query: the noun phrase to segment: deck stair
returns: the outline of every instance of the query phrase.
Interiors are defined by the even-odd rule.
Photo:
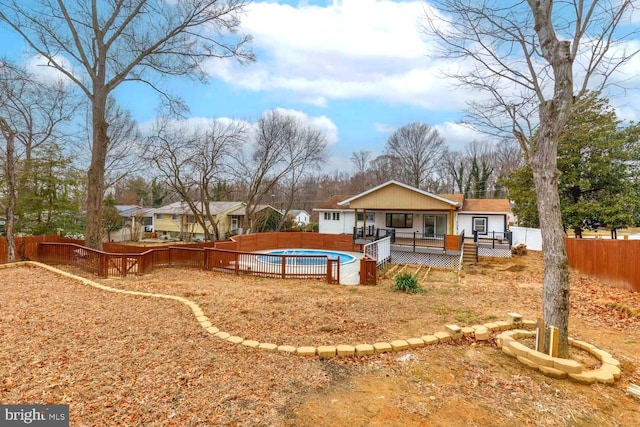
[[[478,253],[477,246],[473,240],[469,239],[465,239],[463,246],[463,265],[477,264],[478,260]]]

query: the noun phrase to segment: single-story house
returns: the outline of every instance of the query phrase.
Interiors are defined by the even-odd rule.
[[[373,242],[381,242],[384,237],[390,236],[390,247],[384,250],[394,262],[454,267],[461,265],[463,252],[477,260],[478,256],[510,257],[510,236],[508,229],[511,212],[509,201],[505,199],[466,199],[462,194],[433,194],[393,180],[355,195],[335,195],[313,210],[319,212],[319,232],[333,234],[352,234],[355,243],[369,246]]]
[[[299,227],[301,227],[309,224],[310,222],[310,215],[306,210],[302,210],[294,209],[289,211],[288,216],[291,216],[293,219],[294,224],[295,224]]]
[[[467,199],[461,194],[433,194],[396,181],[392,180],[356,195],[336,195],[327,200],[314,210],[319,212],[319,233],[352,234],[355,228],[363,228],[367,235],[378,229],[392,229],[397,232],[418,234],[423,237],[430,237],[448,234],[460,234],[464,232],[466,236],[471,236],[476,232],[481,236],[506,232],[511,214],[509,199]]]

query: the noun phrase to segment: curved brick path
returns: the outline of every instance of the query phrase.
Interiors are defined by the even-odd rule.
[[[600,368],[583,372],[581,364],[572,360],[551,357],[543,353],[533,350],[518,342],[517,338],[532,336],[534,332],[519,328],[535,328],[537,322],[530,320],[522,321],[516,313],[510,313],[510,321],[501,321],[468,327],[460,327],[456,325],[445,325],[446,332],[438,332],[420,337],[370,344],[323,346],[314,347],[310,346],[297,347],[288,345],[281,345],[245,339],[220,330],[211,323],[198,304],[186,298],[172,295],[124,290],[106,286],[42,263],[29,261],[0,265],[0,269],[24,266],[42,268],[59,275],[105,291],[123,294],[180,301],[190,307],[197,321],[209,334],[228,342],[267,351],[278,351],[303,356],[338,357],[349,357],[402,351],[412,348],[417,348],[440,342],[456,340],[464,336],[472,336],[479,341],[489,341],[491,331],[505,331],[496,336],[497,345],[507,355],[515,358],[521,363],[542,373],[547,376],[558,379],[569,378],[581,384],[604,383],[611,383],[620,378],[620,363],[609,354],[586,342],[570,339],[570,344],[590,353],[602,362]]]

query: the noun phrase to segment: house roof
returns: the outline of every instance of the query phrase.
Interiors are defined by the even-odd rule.
[[[266,204],[259,204],[255,206],[254,213],[259,212],[267,208],[270,208],[279,213],[282,215],[284,213],[270,205]],[[241,216],[247,215],[246,214],[246,205],[242,204],[244,205],[228,213],[228,215]]]
[[[348,207],[340,205],[339,203],[345,200],[349,199],[353,197],[353,195],[336,195],[332,196],[328,199],[322,203],[316,208],[313,210],[323,210],[330,209],[341,210],[348,209]]]
[[[305,210],[295,209],[293,209],[289,211],[289,214],[295,217],[296,216],[302,213],[309,215],[309,213]]]
[[[386,187],[393,185],[399,186],[406,189],[414,192],[440,201],[457,207],[461,204],[455,200],[451,200],[436,194],[430,193],[408,185],[395,180],[391,180],[384,183],[366,191],[359,194],[346,199],[338,203],[339,206],[348,205],[350,202]]]
[[[115,207],[119,210],[120,216],[125,217],[152,217],[154,210],[153,208],[144,208],[139,206],[131,205],[118,205]]]
[[[461,213],[468,212],[484,212],[507,213],[511,213],[510,203],[508,199],[464,199],[464,203],[461,210]]]
[[[158,208],[153,211],[154,214],[192,214],[192,212],[187,204],[181,201],[178,201]],[[212,214],[216,215],[244,204],[243,202],[233,201],[215,201],[213,202],[209,202],[209,208]],[[198,202],[199,208],[202,209],[202,203]]]

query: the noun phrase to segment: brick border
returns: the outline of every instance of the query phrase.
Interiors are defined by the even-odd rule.
[[[206,332],[218,338],[231,343],[265,351],[275,351],[307,357],[351,357],[403,351],[414,348],[419,348],[438,343],[458,340],[467,336],[472,336],[478,341],[488,341],[491,337],[491,332],[500,332],[496,337],[497,346],[506,356],[514,357],[521,363],[540,372],[546,376],[557,379],[570,379],[581,384],[590,384],[597,383],[611,384],[621,377],[620,362],[610,354],[586,342],[569,338],[570,345],[585,350],[600,360],[603,364],[595,370],[585,371],[579,362],[567,359],[555,358],[529,348],[516,340],[520,338],[535,336],[535,332],[530,330],[536,328],[536,321],[523,319],[518,313],[508,313],[507,321],[500,321],[466,327],[461,327],[455,324],[444,325],[445,331],[439,331],[430,335],[370,344],[363,343],[352,346],[347,344],[315,346],[303,346],[299,347],[260,342],[233,335],[228,332],[221,331],[211,323],[198,304],[186,298],[172,295],[124,290],[106,286],[42,263],[30,261],[0,265],[0,269],[25,266],[44,269],[59,275],[105,291],[129,295],[174,300],[189,306],[195,318]]]

